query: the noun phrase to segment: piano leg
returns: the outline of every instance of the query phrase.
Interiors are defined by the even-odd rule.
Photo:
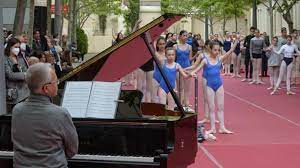
[[[3,167],[4,168],[13,168],[13,160],[11,159],[6,159],[8,160],[1,159],[0,162],[1,167],[0,165],[1,168]]]

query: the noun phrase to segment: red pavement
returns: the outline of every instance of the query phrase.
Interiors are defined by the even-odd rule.
[[[225,97],[225,123],[227,128],[235,132],[233,135],[226,135],[216,134],[217,138],[217,142],[205,142],[199,145],[198,152],[194,163],[187,168],[212,168],[216,167],[233,168],[293,168],[300,168],[300,111],[297,107],[300,103],[300,86],[293,90],[298,94],[290,96],[285,94],[285,89],[283,89],[276,95],[271,96],[266,89],[269,85],[251,85],[240,81],[240,79],[233,79],[229,77],[224,77]],[[200,87],[199,92],[199,118],[203,117],[202,100],[202,91]],[[201,87],[201,77],[199,81]],[[268,78],[264,79],[267,83]],[[210,126],[206,125],[207,129]]]

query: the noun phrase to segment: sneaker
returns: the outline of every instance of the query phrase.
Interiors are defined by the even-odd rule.
[[[184,110],[187,112],[195,112],[194,109],[193,109],[190,107],[184,107]]]
[[[197,141],[200,143],[204,141],[205,140],[204,133],[204,126],[202,125],[198,125],[197,128]]]

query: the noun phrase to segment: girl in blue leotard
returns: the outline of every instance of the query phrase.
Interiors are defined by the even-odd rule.
[[[231,49],[223,55],[219,56],[220,52],[220,47],[218,43],[212,42],[209,45],[209,55],[203,59],[200,64],[198,64],[196,68],[190,72],[190,75],[195,76],[197,72],[203,68],[205,75],[207,83],[206,93],[209,109],[210,121],[211,129],[207,132],[212,133],[216,133],[215,120],[214,107],[215,109],[215,99],[216,97],[218,111],[217,114],[220,121],[220,124],[219,133],[232,134],[230,133],[234,133],[227,129],[226,128],[224,122],[224,90],[222,80],[220,74],[222,63],[223,62],[230,57],[231,53],[234,51],[236,46],[237,46],[238,40],[235,40],[235,41]]]
[[[183,71],[183,70],[179,64],[175,62],[175,59],[176,53],[174,48],[167,48],[166,51],[166,60],[162,67],[163,70],[167,78],[170,83],[172,88],[175,92],[176,79],[177,73],[178,72],[185,78],[189,76]],[[160,80],[159,88],[158,92],[159,98],[161,104],[166,104],[167,101],[168,103],[167,110],[174,110],[174,101],[166,84],[164,80]]]
[[[155,53],[159,61],[161,67],[163,65],[166,59],[165,54],[165,50],[166,42],[165,38],[161,37],[160,37],[156,40],[155,49],[156,47],[156,51]],[[160,73],[155,62],[154,61],[154,66],[153,81],[154,83],[152,91],[153,93],[151,94],[155,96],[152,98],[152,102],[158,103],[159,102],[158,91],[161,78],[162,78]]]
[[[188,44],[186,43],[188,35],[187,31],[183,30],[179,32],[179,43],[174,45],[174,49],[176,50],[176,61],[182,68],[186,68],[190,66],[190,61],[193,60],[192,51],[192,47]],[[179,78],[177,81],[178,87],[179,85],[179,96],[183,106],[187,107],[188,110],[186,111],[194,111],[190,108],[189,107],[189,101],[191,84],[191,80],[189,79],[185,79],[181,76],[179,76]]]

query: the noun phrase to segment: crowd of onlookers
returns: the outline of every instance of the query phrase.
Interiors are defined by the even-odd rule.
[[[11,31],[7,31],[6,28],[3,28],[4,40],[4,52],[2,56],[4,56],[4,63],[5,69],[7,104],[13,106],[17,103],[21,101],[28,96],[29,92],[25,80],[25,75],[28,67],[34,64],[39,62],[48,63],[54,68],[57,76],[60,77],[69,72],[73,69],[72,63],[77,62],[83,61],[83,55],[77,50],[77,46],[75,42],[67,45],[67,38],[64,34],[61,39],[58,34],[48,35],[43,35],[37,29],[33,33],[33,39],[31,45],[29,43],[27,34],[23,34],[14,36]]]

